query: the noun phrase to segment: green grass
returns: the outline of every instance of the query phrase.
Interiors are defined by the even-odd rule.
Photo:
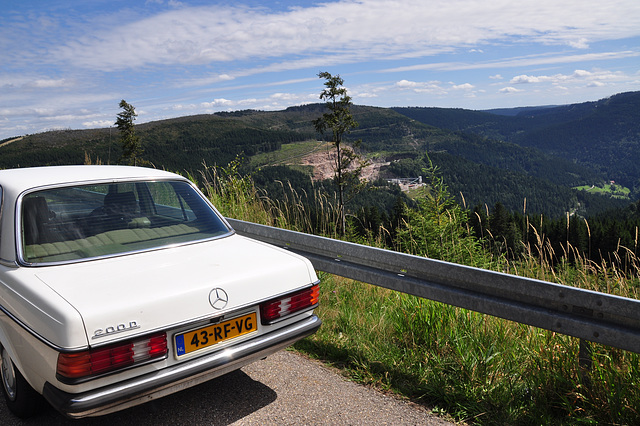
[[[590,424],[640,424],[640,355],[595,344],[591,344],[593,365],[587,373],[580,368],[578,356],[580,341],[574,338],[377,287],[321,272],[320,304],[317,312],[324,324],[317,333],[295,345],[296,349],[339,368],[352,380],[403,396],[429,408],[435,413],[455,421],[493,425]],[[483,264],[506,272],[639,299],[640,259],[633,257],[619,260],[634,266],[628,276],[615,264],[596,265],[574,254],[574,264],[563,263],[551,269],[547,242],[541,235],[536,246],[527,248],[525,257],[518,262],[507,263],[504,259],[470,259],[472,263]],[[223,215],[249,221],[309,232],[305,208],[293,192],[288,200],[271,200],[256,191],[249,179],[238,175],[233,166],[221,173],[210,170],[204,172],[206,191]],[[327,196],[322,234],[331,236],[336,216],[335,209]],[[447,242],[445,253],[455,253],[460,234]],[[464,250],[478,257],[484,256],[469,244]],[[450,211],[442,211],[437,220],[457,216]],[[419,229],[410,229],[411,238],[419,234]]]
[[[405,193],[410,198],[416,200],[414,199],[424,198],[425,194],[424,188],[420,187],[415,187],[407,190]]]
[[[615,198],[625,199],[629,199],[630,189],[617,184],[604,184],[603,186],[587,185],[576,187],[573,189],[604,195],[608,195]]]
[[[350,379],[404,396],[454,420],[482,424],[636,424],[640,419],[636,410],[640,401],[638,355],[594,345],[594,363],[589,387],[585,384],[578,362],[579,340],[569,337],[330,275],[321,273],[321,296],[318,314],[323,319],[323,326],[316,334],[296,344],[295,348],[342,369]]]
[[[259,154],[251,157],[250,158],[252,168],[256,168],[269,165],[284,165],[294,163],[301,158],[307,155],[328,150],[328,142],[312,140],[310,141],[282,144],[280,149],[272,152]]]

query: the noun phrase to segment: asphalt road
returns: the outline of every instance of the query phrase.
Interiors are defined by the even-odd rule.
[[[124,411],[101,417],[71,421],[51,409],[37,417],[26,420],[17,419],[7,410],[4,401],[0,401],[0,425],[107,425],[111,426],[140,425],[265,425],[269,424],[286,425],[446,425],[450,424],[431,415],[423,408],[380,393],[348,381],[334,371],[294,353],[282,351],[264,360],[222,377],[183,391]]]

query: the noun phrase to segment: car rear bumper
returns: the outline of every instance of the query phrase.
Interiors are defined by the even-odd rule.
[[[198,358],[120,383],[80,394],[71,394],[60,390],[47,382],[44,387],[43,396],[54,408],[68,417],[77,418],[103,415],[127,408],[180,391],[233,371],[276,352],[313,333],[321,326],[321,320],[314,315],[282,329]]]

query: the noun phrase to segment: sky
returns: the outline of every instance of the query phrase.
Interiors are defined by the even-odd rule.
[[[319,102],[324,80],[317,77],[323,71],[341,76],[354,104],[384,107],[407,106],[464,108],[477,110],[525,106],[556,105],[593,101],[623,92],[640,90],[640,0],[344,0],[319,2],[298,0],[265,1],[251,0],[2,0],[0,11],[0,140],[49,130],[82,129],[114,126],[122,98],[136,108],[138,123],[183,116],[249,109],[272,110]]]

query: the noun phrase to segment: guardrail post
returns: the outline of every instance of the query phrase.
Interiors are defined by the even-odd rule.
[[[592,356],[592,349],[591,342],[580,338],[579,347],[579,361],[580,377],[583,384],[588,388],[591,386],[591,377],[590,375],[593,361]]]

